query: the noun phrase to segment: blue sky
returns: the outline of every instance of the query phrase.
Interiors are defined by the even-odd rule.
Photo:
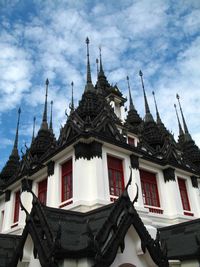
[[[129,75],[134,103],[139,113],[143,117],[144,109],[141,86],[138,73],[141,68],[144,74],[145,86],[152,114],[156,115],[151,92],[155,91],[161,117],[167,128],[177,136],[177,123],[173,105],[176,101],[175,94],[179,93],[188,127],[196,143],[200,145],[200,30],[200,0],[185,1],[155,0],[112,0],[108,1],[60,0],[0,0],[0,141],[0,169],[8,158],[13,146],[17,117],[17,110],[20,105],[22,110],[19,135],[20,133],[19,151],[25,142],[29,145],[31,138],[33,116],[36,116],[37,130],[41,122],[45,90],[45,79],[49,77],[49,101],[54,100],[54,129],[58,137],[60,126],[66,121],[65,110],[69,108],[71,86],[71,81],[74,81],[75,100],[76,106],[84,89],[86,72],[85,73],[86,54],[85,39],[87,35],[90,39],[90,56],[93,82],[96,83],[96,59],[99,53],[98,48],[101,44],[105,72],[110,83],[117,84],[126,97],[127,93],[126,75]]]

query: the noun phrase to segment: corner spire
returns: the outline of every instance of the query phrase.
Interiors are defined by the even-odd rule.
[[[47,115],[47,105],[48,89],[49,81],[50,80],[46,79],[46,87],[45,102],[43,116],[41,127],[40,129],[47,130],[48,130]]]
[[[94,89],[94,87],[92,83],[91,73],[90,66],[89,51],[89,39],[87,36],[86,40],[87,50],[87,74],[86,81],[85,92],[90,91]]]
[[[32,143],[34,141],[35,137],[35,125],[36,117],[34,115],[33,121],[33,125],[32,138]]]
[[[21,110],[19,107],[18,112],[18,116],[17,125],[15,139],[13,148],[12,153],[12,155],[16,154],[16,152],[18,156],[18,138],[19,126],[20,118]]]
[[[127,76],[127,82],[129,93],[129,110],[131,110],[135,109],[134,105],[133,104],[131,93],[129,80],[129,76]]]
[[[185,120],[182,109],[180,102],[180,97],[177,93],[176,95],[176,99],[177,98],[181,114],[182,118],[183,124],[185,135],[186,141],[191,140],[192,139],[189,133]]]
[[[69,106],[72,112],[73,110],[74,112],[74,103],[73,92],[73,88],[74,84],[72,80],[71,85],[71,91],[72,89],[71,94],[72,92],[71,102]]]
[[[184,135],[184,134],[180,121],[177,110],[176,105],[175,103],[174,106],[177,118],[178,122],[179,130],[179,136]]]
[[[142,87],[144,96],[145,107],[145,111],[146,115],[145,113],[145,118],[144,118],[146,122],[149,121],[153,121],[153,118],[151,113],[150,112],[150,111],[146,95],[145,88],[144,89],[143,74],[141,70],[139,71],[139,75],[141,78]]]
[[[96,58],[96,62],[97,72],[97,77],[98,79],[99,69],[99,62],[98,58]]]
[[[53,105],[53,101],[51,101],[51,107],[50,120],[49,129],[53,134],[53,129],[52,116]]]
[[[156,100],[155,96],[155,92],[153,91],[152,90],[153,99],[154,97],[154,102],[156,110],[157,122],[159,124],[161,124],[162,123],[158,109]]]
[[[182,109],[180,102],[180,97],[177,93],[176,95],[176,99],[177,98],[180,110],[182,118],[184,129],[185,133],[189,133],[188,130],[185,120]]]

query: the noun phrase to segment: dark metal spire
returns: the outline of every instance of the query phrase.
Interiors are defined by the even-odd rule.
[[[72,90],[72,95],[71,102],[69,108],[70,106],[71,111],[74,111],[74,103],[73,92],[73,88],[74,84],[72,80],[71,84]]]
[[[43,116],[41,127],[41,129],[46,130],[48,130],[47,115],[47,105],[48,89],[49,81],[47,78],[46,83],[46,87],[45,102]]]
[[[21,110],[19,107],[18,112],[18,118],[16,132],[14,144],[12,152],[12,155],[15,155],[17,153],[18,156],[18,138],[19,126],[20,118]]]
[[[179,130],[179,136],[184,135],[184,134],[179,118],[177,110],[176,105],[175,103],[174,106],[175,109],[178,122]]]
[[[99,52],[100,64],[100,68],[99,73],[100,75],[104,75],[103,67],[102,62],[101,50],[101,46],[99,46]]]
[[[154,100],[156,110],[157,122],[159,124],[161,124],[162,123],[159,112],[158,113],[157,101],[156,103],[155,93],[153,90],[152,93]]]
[[[90,91],[94,89],[94,87],[92,83],[91,73],[90,66],[89,51],[89,39],[87,36],[86,40],[87,50],[87,74],[86,81],[85,92],[88,91]]]
[[[32,139],[32,143],[34,141],[35,137],[35,125],[36,117],[34,115],[33,122],[33,126]]]
[[[129,81],[129,77],[127,75],[127,82],[129,93],[129,110],[131,110],[135,109],[134,105],[133,104],[131,93]]]
[[[153,121],[153,118],[151,113],[150,112],[150,111],[146,95],[145,88],[144,89],[143,74],[141,70],[139,71],[139,75],[141,78],[142,87],[144,96],[145,107],[145,111],[146,115],[145,113],[145,118],[144,118],[146,122],[149,121]]]
[[[97,77],[98,79],[99,69],[99,61],[97,57],[96,61],[97,69]]]
[[[52,117],[53,103],[53,101],[51,101],[51,107],[50,120],[49,129],[52,133],[53,132],[53,128]]]
[[[183,124],[185,135],[185,140],[188,141],[192,139],[188,130],[185,120],[182,109],[180,102],[180,97],[177,93],[176,96],[176,97],[178,101],[181,114],[182,118]]]

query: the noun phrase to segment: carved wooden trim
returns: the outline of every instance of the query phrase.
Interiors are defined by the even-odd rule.
[[[93,158],[93,157],[97,157],[102,158],[102,144],[96,141],[94,141],[88,144],[80,142],[78,143],[74,146],[75,152],[75,160],[82,158],[89,160]]]
[[[167,168],[163,170],[164,180],[165,182],[174,181],[175,181],[175,169],[170,167]]]

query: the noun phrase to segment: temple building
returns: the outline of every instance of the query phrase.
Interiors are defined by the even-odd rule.
[[[165,126],[159,113],[155,93],[153,92],[156,114],[156,120],[152,115],[147,97],[143,73],[139,70],[139,77],[144,98],[145,117],[141,118],[136,109],[131,92],[131,86],[127,76],[127,84],[129,95],[129,107],[125,118],[124,105],[127,100],[118,87],[110,84],[105,74],[100,50],[97,81],[94,85],[91,77],[89,47],[89,38],[86,42],[87,63],[86,84],[77,108],[74,104],[72,83],[72,96],[70,106],[70,111],[57,139],[54,134],[52,108],[54,102],[51,102],[50,122],[48,122],[48,98],[49,82],[47,78],[43,117],[39,131],[35,135],[35,117],[33,123],[33,134],[30,146],[19,156],[18,140],[20,133],[20,108],[18,114],[15,140],[11,154],[0,174],[0,267],[149,267],[153,266],[166,267],[197,267],[200,263],[200,196],[199,192],[200,160],[200,150],[193,140],[188,129],[181,104],[180,98],[177,94],[177,106],[175,110],[179,131],[178,142]]]

